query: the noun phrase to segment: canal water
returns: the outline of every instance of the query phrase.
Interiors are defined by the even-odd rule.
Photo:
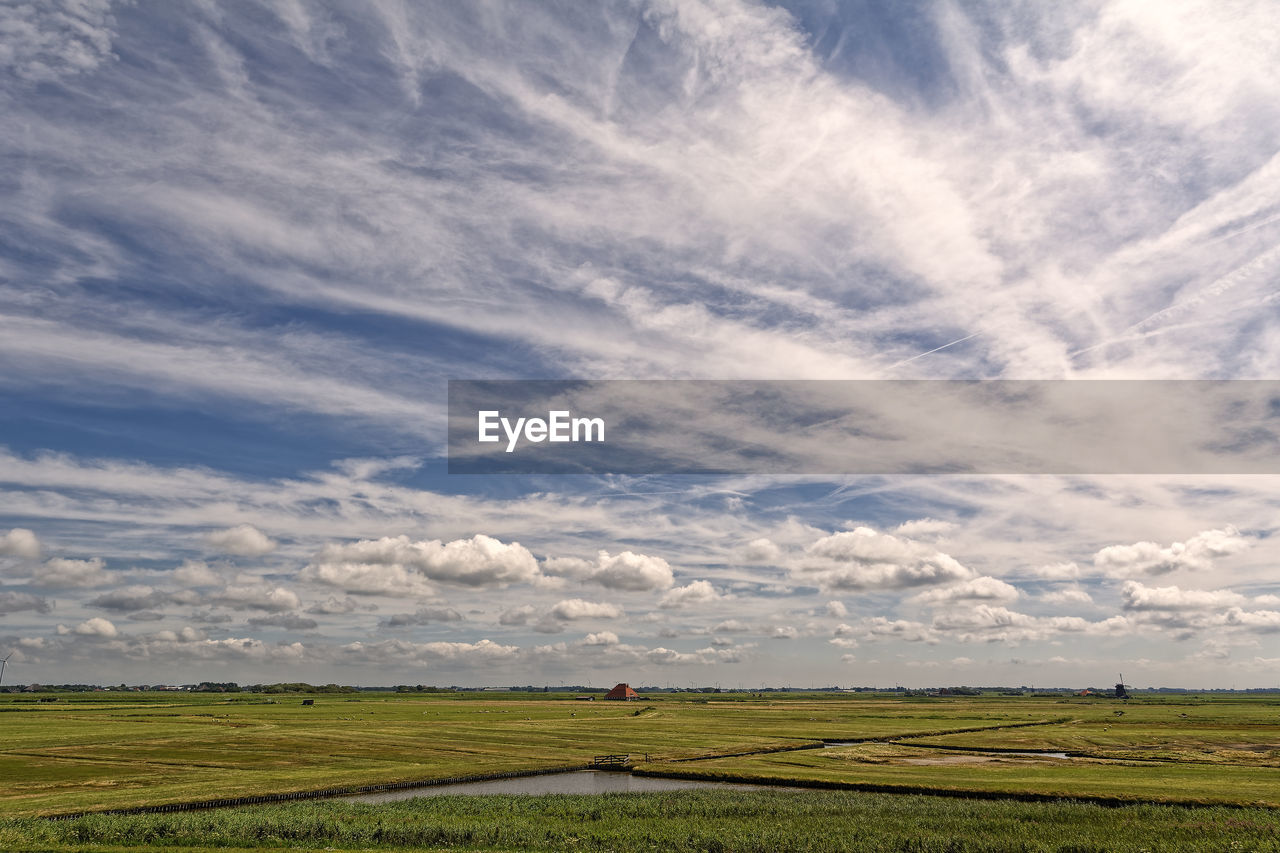
[[[806,790],[734,783],[635,776],[625,772],[584,770],[551,774],[474,782],[428,786],[347,796],[342,799],[370,803],[382,803],[419,797],[451,795],[508,795],[587,794],[657,792],[695,789],[752,791],[763,790]]]

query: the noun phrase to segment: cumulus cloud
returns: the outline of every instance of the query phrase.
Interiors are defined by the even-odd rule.
[[[379,564],[344,562],[309,563],[299,574],[300,580],[336,587],[345,593],[357,595],[384,595],[396,597],[423,597],[435,595],[435,588],[420,575],[399,564]]]
[[[178,583],[188,587],[211,586],[221,582],[221,578],[208,564],[203,561],[187,559],[173,573],[173,579]]]
[[[456,609],[445,607],[422,607],[412,613],[393,614],[379,624],[392,628],[425,625],[434,623],[462,621],[463,617]]]
[[[841,601],[835,600],[827,602],[826,611],[827,615],[837,618],[843,618],[848,615],[848,611],[845,605]]]
[[[666,609],[675,609],[706,604],[723,598],[707,580],[696,580],[684,586],[672,589],[663,595],[659,602],[659,607]]]
[[[929,518],[923,518],[905,522],[899,525],[894,529],[894,533],[899,536],[915,540],[940,538],[958,526],[953,522]]]
[[[1047,591],[1040,595],[1038,600],[1050,604],[1061,604],[1065,605],[1076,604],[1088,605],[1093,603],[1093,599],[1087,591],[1078,586],[1069,586]]]
[[[864,621],[861,626],[863,638],[874,640],[896,640],[913,643],[921,642],[931,644],[941,642],[936,633],[928,626],[921,623],[908,620],[891,620],[885,617],[873,617]]]
[[[988,576],[983,576],[946,586],[926,590],[913,596],[910,600],[916,604],[939,605],[958,602],[981,601],[1008,603],[1016,600],[1020,594],[1017,588],[999,579]]]
[[[106,619],[99,617],[93,617],[79,624],[73,630],[76,635],[106,638],[115,638],[118,634],[117,629],[113,623]]]
[[[543,633],[557,633],[564,630],[568,622],[587,619],[616,619],[623,615],[622,609],[610,603],[588,601],[581,599],[566,599],[557,603],[544,612],[533,626],[536,631]]]
[[[628,550],[612,556],[607,550],[600,550],[593,562],[576,558],[550,558],[543,562],[544,568],[548,574],[569,577],[580,581],[596,583],[605,588],[622,591],[646,591],[666,589],[673,585],[673,570],[663,558],[634,553]]]
[[[79,588],[99,586],[109,583],[111,579],[109,574],[104,570],[105,562],[100,558],[82,560],[58,558],[53,558],[46,561],[34,572],[31,582],[35,586],[62,588]]]
[[[1216,610],[1243,603],[1246,597],[1229,590],[1185,590],[1175,586],[1152,588],[1135,581],[1126,581],[1120,590],[1125,610],[1147,611]]]
[[[497,644],[485,638],[473,643],[459,642],[440,642],[418,643],[394,639],[375,642],[354,642],[341,646],[339,650],[342,658],[351,662],[372,663],[392,663],[398,666],[442,664],[468,666],[476,666],[506,662],[516,659],[522,651],[516,646]]]
[[[1200,571],[1211,569],[1215,559],[1238,553],[1249,547],[1251,541],[1231,525],[1223,528],[1204,531],[1183,542],[1175,542],[1167,546],[1145,541],[1127,545],[1107,546],[1094,555],[1094,566],[1108,574],[1121,577],[1134,574],[1159,575],[1182,569]]]
[[[404,535],[379,539],[327,545],[303,573],[304,578],[344,587],[348,592],[390,592],[397,583],[403,592],[409,571],[431,581],[470,587],[504,587],[513,583],[529,583],[541,577],[537,562],[531,553],[517,542],[508,544],[479,533],[469,539],[460,539],[445,543],[439,540],[413,541]]]
[[[145,585],[130,585],[109,591],[92,598],[86,603],[90,606],[120,612],[140,611],[159,608],[174,600],[170,593]],[[194,603],[199,599],[190,599],[187,603]]]
[[[30,594],[10,591],[0,591],[0,615],[22,611],[30,611],[38,613],[48,613],[52,610],[52,606],[48,599]]]
[[[588,634],[582,639],[582,645],[587,646],[615,646],[619,644],[619,638],[617,634],[608,631],[599,632]]]
[[[0,537],[0,556],[12,556],[30,559],[38,559],[42,551],[42,544],[31,530],[24,528],[13,528]]]
[[[1059,562],[1038,566],[1031,571],[1033,575],[1049,580],[1074,580],[1080,578],[1083,573],[1078,564],[1074,562]]]
[[[221,552],[239,556],[261,556],[273,551],[278,547],[278,543],[251,524],[244,523],[227,529],[209,532],[204,535],[204,541],[211,547]]]
[[[548,615],[557,620],[569,621],[588,618],[619,618],[622,614],[622,610],[615,605],[602,602],[593,602],[580,599],[567,599],[557,603],[548,611]]]
[[[1280,633],[1280,611],[1267,610],[1253,611],[1246,611],[1238,607],[1232,607],[1224,614],[1224,622],[1228,627],[1240,628],[1250,632],[1265,634]]]
[[[288,589],[278,586],[273,587],[267,584],[251,584],[247,585],[230,585],[208,596],[210,602],[238,610],[251,609],[278,612],[296,610],[300,604],[298,596]]]
[[[797,570],[797,577],[813,579],[825,591],[887,589],[900,589],[956,582],[973,578],[975,574],[952,557],[925,544],[878,532],[868,527],[859,527],[853,530],[836,533],[820,539],[805,550],[809,560]]]
[[[749,541],[741,550],[742,559],[746,562],[757,563],[776,563],[782,558],[782,549],[768,538],[762,537]]]
[[[1122,616],[1099,622],[1091,622],[1080,617],[1070,616],[1039,617],[1010,610],[1000,606],[978,604],[971,607],[945,611],[935,617],[931,626],[933,630],[959,642],[993,642],[1016,643],[1048,640],[1064,635],[1099,636],[1113,635],[1127,630],[1130,626]]]
[[[526,604],[502,611],[499,616],[499,624],[506,626],[518,626],[526,624],[537,615],[539,609],[532,605]]]
[[[349,596],[339,599],[335,596],[330,596],[323,601],[317,602],[306,609],[307,613],[318,615],[348,614],[360,610],[377,610],[376,604],[363,607],[353,598]]]

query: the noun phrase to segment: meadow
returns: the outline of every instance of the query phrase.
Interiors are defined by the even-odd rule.
[[[39,703],[33,696],[0,694],[0,849],[149,849],[169,845],[296,849],[324,838],[340,847],[417,846],[423,849],[781,849],[764,843],[785,830],[789,849],[1036,850],[1277,849],[1280,827],[1280,696],[1142,696],[1126,702],[1074,696],[904,696],[900,694],[656,694],[631,703],[584,702],[556,693],[320,694],[309,707],[297,695],[159,693],[78,693]],[[762,793],[692,792],[594,796],[444,798],[374,806],[342,801],[315,801],[175,814],[99,815],[52,822],[40,817],[222,799],[584,766],[602,753],[630,753],[639,773],[844,789]],[[979,838],[989,846],[954,846]]]

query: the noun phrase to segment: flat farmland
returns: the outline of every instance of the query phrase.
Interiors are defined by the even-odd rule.
[[[783,782],[790,780],[921,792],[934,791],[1280,806],[1280,697],[1142,698],[1129,701],[1003,696],[947,697],[853,694],[660,694],[630,703],[583,702],[564,695],[506,693],[317,695],[312,707],[294,695],[143,693],[60,694],[55,702],[36,702],[29,696],[0,696],[0,814],[21,817],[509,772],[585,766],[598,753],[630,753],[644,772]],[[1070,757],[1009,755],[1002,750],[1068,752]],[[822,749],[823,741],[849,744]]]

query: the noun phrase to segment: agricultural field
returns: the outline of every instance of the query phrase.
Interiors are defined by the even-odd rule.
[[[1116,820],[1166,826],[1168,844],[1145,849],[1197,849],[1188,826],[1231,826],[1248,836],[1249,846],[1220,849],[1274,849],[1280,834],[1280,697],[1141,697],[1127,702],[1080,697],[906,697],[896,694],[661,694],[630,703],[581,702],[559,694],[321,694],[307,707],[298,695],[80,693],[38,703],[30,696],[0,695],[0,847],[7,849],[80,849],[61,845],[92,842],[96,849],[146,849],[146,838],[229,849],[315,839],[288,826],[327,824],[357,847],[376,847],[391,839],[351,828],[398,825],[426,849],[613,849],[610,833],[626,825],[652,839],[651,849],[715,849],[699,810],[740,809],[744,826],[760,824],[741,839],[764,839],[772,808],[810,815],[866,807],[868,827],[882,820],[882,836],[851,833],[845,846],[809,849],[893,849],[905,830],[895,810],[910,799],[917,814],[940,810],[924,835],[942,844],[939,827],[952,820],[995,826],[1000,820],[1043,821],[1079,838],[1104,837]],[[611,830],[590,822],[595,842],[574,848],[572,820],[551,820],[519,844],[507,830],[530,820],[528,797],[445,798],[374,806],[337,800],[159,815],[106,815],[51,822],[34,818],[231,798],[584,766],[603,753],[629,753],[641,774],[842,788],[835,791],[696,792],[547,798],[560,809],[618,813]],[[200,820],[242,827],[242,836],[195,829]],[[807,829],[796,824],[789,847],[804,850]],[[1116,845],[1110,842],[1071,850],[1143,849]],[[1000,847],[933,847],[930,843],[904,849],[1007,849]],[[21,838],[46,838],[47,846],[21,847]],[[724,849],[771,849],[742,842]],[[510,816],[491,825],[489,809]],[[855,846],[874,836],[887,846]]]

